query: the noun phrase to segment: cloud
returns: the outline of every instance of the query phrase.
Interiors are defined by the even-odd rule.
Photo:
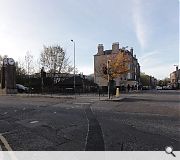
[[[146,70],[150,68],[154,68],[155,66],[163,64],[162,63],[162,62],[160,58],[162,53],[155,50],[156,51],[149,52],[144,54],[143,56],[139,57],[139,62],[143,70]]]
[[[169,77],[170,73],[174,71],[174,63],[170,61],[162,61],[163,55],[164,57],[164,52],[163,52],[159,50],[155,50],[144,54],[143,56],[139,57],[139,61],[141,68],[141,72],[145,72],[146,74],[154,76],[155,78],[162,79],[166,77]]]
[[[133,0],[133,21],[136,35],[142,49],[145,49],[147,46],[147,30],[148,32],[147,26],[143,17],[142,4],[144,4],[140,1],[142,0]]]
[[[84,66],[80,65],[82,66],[78,66],[78,70],[79,72],[83,72],[83,74],[88,75],[94,73],[93,66]]]
[[[153,51],[146,53],[138,59],[144,60],[149,58],[150,57],[155,56],[153,55],[158,56],[156,55],[161,53],[157,50]]]
[[[167,77],[170,77],[170,73],[171,73],[175,70],[174,63],[172,64],[166,64],[156,65],[153,67],[149,68],[145,68],[146,72],[145,73],[153,76],[158,79],[163,79]]]

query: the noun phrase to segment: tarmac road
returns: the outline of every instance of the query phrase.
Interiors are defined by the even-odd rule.
[[[121,150],[126,151],[139,150],[146,151],[163,150],[167,146],[172,145],[175,150],[180,150],[180,125],[179,94],[163,93],[139,94],[121,95],[123,99],[112,101],[99,101],[98,97],[94,96],[82,96],[76,97],[76,100],[72,99],[59,98],[37,97],[9,96],[0,96],[0,145],[2,150],[6,150],[41,151],[47,150],[52,151],[73,151],[93,150],[100,151],[106,150],[117,151]]]

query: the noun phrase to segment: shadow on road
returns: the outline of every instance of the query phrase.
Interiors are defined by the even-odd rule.
[[[153,99],[149,99],[135,98],[124,98],[120,100],[116,100],[115,102],[143,102],[141,101],[146,102],[167,102],[176,103],[180,103],[180,101],[178,100],[172,100],[174,101],[170,100],[165,100]]]

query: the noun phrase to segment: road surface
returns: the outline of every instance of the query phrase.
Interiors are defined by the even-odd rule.
[[[103,98],[100,99],[95,95],[76,96],[76,99],[68,98],[29,97],[25,96],[0,96],[0,145],[3,150],[28,151],[85,151],[85,150],[89,151],[93,150],[98,151],[149,151],[163,150],[167,146],[173,146],[175,150],[180,150],[180,110],[179,101],[180,95],[174,92],[162,93],[157,92],[153,93],[145,93],[127,94],[121,95],[122,98],[112,101],[108,101]]]

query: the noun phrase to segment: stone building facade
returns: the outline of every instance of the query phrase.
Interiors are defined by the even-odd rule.
[[[125,86],[125,87],[129,84],[130,86],[135,85],[133,86],[137,85],[137,87],[140,83],[140,66],[136,57],[133,52],[133,48],[132,48],[129,50],[128,50],[124,47],[120,48],[118,42],[112,44],[112,49],[110,50],[104,50],[104,48],[103,44],[99,44],[98,46],[98,50],[97,54],[94,55],[94,79],[95,83],[99,85],[101,87],[105,86],[104,87],[108,85],[108,83],[107,79],[102,77],[102,75],[100,75],[98,70],[101,69],[102,69],[101,64],[104,63],[106,64],[108,60],[108,57],[112,54],[120,54],[124,53],[128,55],[130,57],[131,61],[128,66],[129,66],[130,72],[122,75],[119,77],[115,79],[115,83],[116,87],[121,86]]]
[[[171,73],[170,74],[170,81],[173,88],[175,88],[179,89],[180,87],[180,68],[179,70],[177,65],[176,69],[177,70]]]

